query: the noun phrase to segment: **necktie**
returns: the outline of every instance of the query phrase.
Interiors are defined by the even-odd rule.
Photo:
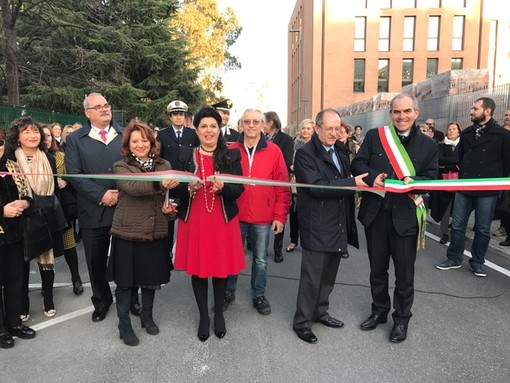
[[[105,129],[103,129],[99,131],[100,135],[100,136],[103,142],[106,143],[107,141],[107,134]]]
[[[181,140],[181,133],[183,133],[179,130],[178,132],[177,130],[177,138],[180,143]]]
[[[341,175],[342,173],[341,169],[340,164],[336,155],[333,149],[329,149],[328,152],[338,171],[339,171]]]

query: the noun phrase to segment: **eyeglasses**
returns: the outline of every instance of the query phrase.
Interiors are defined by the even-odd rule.
[[[329,128],[325,128],[319,125],[316,125],[320,128],[327,134],[335,134],[335,135],[343,133],[343,131],[342,127]]]
[[[426,123],[427,126],[435,126],[435,123]]]
[[[109,110],[111,109],[111,105],[107,103],[103,105],[96,105],[92,107],[88,107],[87,110],[93,109],[99,112],[103,110]]]
[[[253,126],[258,126],[262,123],[261,122],[260,120],[244,120],[242,121],[243,125],[247,126],[251,126],[249,125],[253,124]]]

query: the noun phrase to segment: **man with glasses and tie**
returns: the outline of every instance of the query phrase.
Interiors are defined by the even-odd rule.
[[[348,253],[347,244],[358,247],[358,238],[354,212],[354,190],[298,188],[297,211],[302,250],[301,272],[297,300],[296,310],[293,321],[293,328],[299,338],[309,343],[317,343],[317,338],[311,328],[315,321],[333,329],[343,327],[343,322],[330,316],[329,311],[329,298],[334,286],[342,254]],[[361,179],[368,174],[363,174],[353,178],[350,171],[347,146],[337,139],[338,135],[342,128],[341,119],[337,111],[333,109],[326,109],[317,113],[315,131],[309,142],[296,151],[294,162],[294,170],[297,182],[325,186],[367,186]]]
[[[252,251],[251,292],[253,305],[261,315],[271,314],[271,307],[265,295],[267,276],[267,264],[270,229],[275,234],[282,232],[285,224],[291,203],[290,187],[254,185],[245,184],[245,190],[237,200],[242,237],[245,244],[247,236],[250,240]],[[232,143],[230,147],[239,149],[241,156],[241,163],[244,176],[267,180],[289,182],[287,168],[281,150],[273,143],[266,140],[262,131],[262,125],[264,121],[264,115],[259,109],[249,109],[244,112],[242,117],[243,131],[237,142]],[[238,275],[231,275],[228,279],[227,290],[224,302],[223,308],[224,312],[235,298]]]
[[[113,301],[110,287],[105,275],[110,241],[109,233],[118,196],[117,186],[115,180],[105,180],[85,178],[70,178],[68,180],[76,190],[77,194],[79,222],[93,295],[91,299],[95,309],[91,317],[94,322],[102,321]],[[112,120],[111,106],[100,93],[92,93],[84,99],[84,112],[88,119],[81,129],[74,132],[67,137],[65,162],[67,174],[105,174],[112,173],[113,164],[121,158],[121,145],[123,128]]]
[[[174,100],[167,105],[166,113],[171,123],[171,127],[158,131],[157,138],[160,143],[160,156],[169,162],[172,168],[178,170],[178,160],[181,147],[186,147],[193,148],[199,145],[198,137],[195,130],[185,126],[186,114],[188,110],[187,104],[179,100]],[[173,248],[174,240],[175,220],[170,220],[168,224],[169,231],[168,236],[171,250]]]

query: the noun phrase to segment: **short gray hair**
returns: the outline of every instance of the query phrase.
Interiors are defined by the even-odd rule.
[[[262,113],[259,109],[253,108],[247,108],[243,113],[243,120],[246,113],[256,113],[260,114],[261,122],[265,122],[265,117],[264,113]]]
[[[103,95],[97,92],[93,92],[95,93],[91,93],[87,95],[86,95],[84,100],[83,103],[84,110],[85,110],[89,107],[88,102],[88,98],[91,96],[98,96],[103,97]]]

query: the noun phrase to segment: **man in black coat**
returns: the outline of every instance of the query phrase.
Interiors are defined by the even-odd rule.
[[[185,126],[185,120],[188,109],[187,104],[179,100],[174,100],[167,105],[166,113],[171,122],[171,126],[158,132],[157,138],[160,143],[160,156],[168,161],[173,169],[178,169],[179,157],[182,147],[189,148],[193,148],[199,146],[199,141],[195,130]],[[170,249],[173,249],[174,240],[175,220],[170,220],[168,224],[168,234]]]
[[[334,286],[342,254],[347,252],[348,243],[358,248],[357,230],[354,215],[354,192],[349,190],[332,189],[298,188],[297,211],[302,249],[301,273],[297,299],[297,305],[292,327],[300,339],[309,343],[315,343],[317,338],[311,329],[312,323],[317,322],[337,329],[343,326],[343,322],[330,316],[328,312],[329,306],[329,296]],[[346,146],[336,139],[341,126],[340,115],[333,109],[325,109],[317,114],[315,132],[310,141],[296,152],[294,166],[297,182],[325,186],[367,186],[361,179],[368,174],[362,174],[354,178],[351,176]]]
[[[475,101],[470,112],[470,117],[473,124],[461,132],[459,145],[459,157],[460,163],[459,178],[495,178],[508,177],[510,170],[510,132],[498,125],[492,117],[495,109],[495,103],[491,98],[482,97]],[[472,272],[478,277],[485,277],[486,273],[482,265],[485,261],[485,256],[490,240],[490,229],[495,209],[498,199],[499,191],[474,191],[470,192],[456,192],[452,215],[451,241],[446,254],[447,259],[436,267],[440,270],[446,270],[460,268],[463,260],[466,228],[470,214],[474,209],[476,218],[475,233],[471,248],[472,257],[469,261]]]
[[[115,180],[106,180],[82,178],[69,178],[68,180],[77,192],[79,222],[93,295],[91,299],[95,309],[91,317],[94,322],[102,321],[113,301],[111,291],[105,275],[110,241],[109,231],[112,223],[113,215],[118,196],[117,186]],[[84,108],[88,121],[82,128],[74,132],[67,137],[65,162],[67,174],[105,174],[112,173],[113,164],[121,158],[122,127],[112,121],[111,107],[100,93],[92,93],[85,98]]]
[[[376,328],[379,323],[386,323],[391,304],[388,282],[388,272],[390,257],[393,261],[396,278],[393,303],[394,310],[393,315],[394,325],[389,338],[391,342],[397,343],[405,340],[414,297],[414,266],[416,257],[419,228],[417,217],[417,207],[410,195],[403,193],[386,193],[385,197],[364,191],[358,217],[365,229],[370,267],[370,278],[372,305],[371,315],[361,325],[361,330],[371,330]],[[421,133],[415,123],[419,113],[416,97],[406,94],[399,94],[392,99],[390,106],[390,113],[392,124],[387,128],[395,130],[413,166],[409,166],[408,173],[399,178],[406,183],[414,180],[428,180],[437,178],[438,156],[437,143]],[[368,173],[365,182],[371,186],[383,187],[385,178],[398,179],[396,175],[400,173],[391,162],[379,135],[382,128],[369,130],[351,166],[354,175]]]
[[[233,106],[232,100],[228,99],[224,99],[212,105],[213,109],[214,107],[220,115],[222,119],[221,126],[221,132],[224,138],[228,145],[233,142],[237,141],[239,137],[239,132],[235,130],[228,127],[228,124],[230,116],[230,110]]]
[[[290,179],[291,168],[294,157],[294,142],[292,138],[281,130],[281,122],[276,112],[270,111],[265,113],[264,112],[265,120],[264,127],[263,129],[267,140],[271,141],[279,147],[282,152]],[[283,256],[282,251],[283,245],[284,229],[281,233],[275,234],[273,246],[274,252],[274,258],[276,263],[280,263],[283,262]]]

